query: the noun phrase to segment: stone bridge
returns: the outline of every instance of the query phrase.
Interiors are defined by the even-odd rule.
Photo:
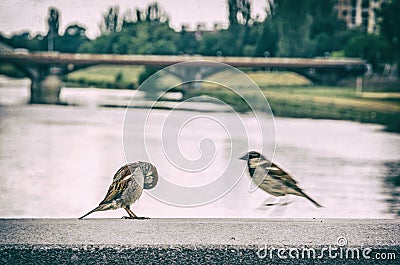
[[[69,54],[53,52],[36,52],[32,53],[24,50],[15,50],[3,46],[0,50],[0,63],[8,63],[14,65],[23,72],[31,79],[31,103],[42,103],[55,104],[59,102],[59,96],[62,85],[62,76],[85,67],[96,65],[138,65],[163,67],[187,61],[199,60],[199,65],[191,63],[191,69],[188,69],[181,73],[173,72],[170,73],[183,79],[197,80],[215,72],[208,72],[203,60],[223,63],[235,67],[248,68],[277,69],[295,72],[306,77],[315,83],[333,85],[339,80],[344,77],[355,77],[362,76],[366,70],[366,61],[359,59],[338,59],[318,58],[314,59],[296,58],[273,58],[251,57],[221,57],[189,56],[185,55],[179,56],[131,55],[89,54]]]

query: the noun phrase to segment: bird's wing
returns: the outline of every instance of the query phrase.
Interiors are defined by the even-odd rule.
[[[146,162],[145,161],[143,166],[144,176],[144,183],[143,188],[146,189],[151,189],[155,187],[158,182],[158,173],[156,167],[150,163]]]
[[[112,184],[111,184],[105,197],[100,204],[104,204],[109,202],[120,197],[125,189],[126,189],[130,181],[136,181],[132,177],[135,170],[140,166],[143,170],[144,182],[138,183],[144,187],[142,188],[149,189],[155,187],[158,181],[158,174],[155,166],[150,163],[146,162],[138,161],[139,162],[130,163],[123,166],[115,173]]]
[[[129,182],[132,181],[132,173],[137,166],[137,161],[136,163],[128,164],[121,167],[116,173],[113,178],[113,181],[109,188],[107,193],[105,197],[100,204],[104,204],[109,202],[120,197],[125,189],[127,188]]]
[[[285,171],[277,165],[274,163],[268,164],[270,163],[266,163],[260,165],[267,173],[271,178],[279,182],[288,187],[290,187],[294,189],[299,189],[297,185],[297,182]],[[266,181],[268,180],[262,180],[264,181],[262,182]]]
[[[272,163],[271,167],[277,169],[275,170],[270,170],[268,174],[269,175],[274,179],[279,182],[284,186],[292,190],[291,193],[299,195],[303,194],[303,193],[302,189],[298,186],[296,180],[293,179],[288,173],[283,170],[278,166],[276,164]]]
[[[144,162],[137,161],[139,162],[135,162],[127,164],[121,167],[115,174],[113,178],[113,182],[114,181],[118,179],[122,176],[124,176],[129,175],[133,173],[137,167],[142,166],[140,165]]]
[[[283,179],[281,180],[287,182],[294,184],[298,183],[290,176],[290,174],[285,171],[280,167],[274,163],[273,163],[270,165],[272,166],[265,168],[269,170],[268,174],[275,178],[279,179]]]
[[[296,181],[285,171],[277,165],[275,163],[271,163],[270,161],[265,160],[264,162],[260,162],[257,166],[260,170],[264,171],[264,172],[272,177],[277,178],[281,178],[281,177],[290,179],[293,183],[296,183]]]

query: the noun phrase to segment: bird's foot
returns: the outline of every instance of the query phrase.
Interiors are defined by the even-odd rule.
[[[265,203],[267,204],[263,204],[263,206],[267,206],[267,207],[271,206],[280,205],[277,203]]]
[[[278,206],[286,206],[292,203],[292,201],[286,201],[288,202],[278,203],[280,202],[276,203],[266,203],[262,205],[263,207]]]
[[[137,217],[134,219],[144,220],[151,219],[148,217]]]
[[[279,206],[286,206],[292,203],[294,201],[289,201],[279,204]]]
[[[148,217],[136,217],[138,216],[134,217],[128,216],[124,216],[120,219],[135,219],[140,220],[151,219]]]

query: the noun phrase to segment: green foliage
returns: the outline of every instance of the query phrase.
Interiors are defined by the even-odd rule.
[[[374,70],[378,70],[379,64],[385,61],[388,61],[391,55],[390,50],[389,44],[382,37],[375,35],[370,34],[366,35],[362,34],[353,38],[349,40],[344,49],[345,55],[348,57],[358,57],[363,58],[367,60],[373,65]]]
[[[33,51],[42,51],[47,49],[47,45],[45,41],[44,36],[38,35],[34,37],[31,36],[29,32],[24,32],[20,34],[16,34],[9,38],[8,38],[4,36],[0,35],[0,41],[14,48],[21,48]]]
[[[115,40],[114,34],[109,34],[111,35],[103,35],[97,38],[96,40],[86,43],[79,47],[78,52],[85,53],[112,53],[112,46],[113,40]]]
[[[163,23],[168,23],[168,16],[165,12],[159,5],[157,2],[155,2],[153,3],[148,5],[146,9],[145,16],[145,20],[148,22],[156,23],[160,23],[165,24]]]
[[[393,60],[398,62],[398,69],[400,74],[400,26],[399,28],[400,22],[400,0],[394,0],[383,5],[382,8],[378,14],[381,19],[380,27],[381,29],[382,35],[387,41],[391,47],[393,54],[392,56]]]
[[[199,45],[198,41],[197,41],[195,36],[192,32],[188,32],[184,26],[182,26],[180,33],[176,40],[176,48],[177,46],[178,53],[189,54],[193,54],[197,53]]]
[[[301,1],[289,0],[275,0],[275,15],[271,18],[274,21],[278,36],[277,41],[277,55],[291,57],[307,57],[322,56],[327,52],[331,52],[338,49],[342,43],[336,39],[340,37],[340,33],[345,29],[344,23],[338,19],[334,6],[336,1],[330,0],[323,1],[315,0],[305,0]]]
[[[378,13],[382,35],[367,35],[359,29],[347,30],[344,22],[338,19],[335,7],[337,0],[267,0],[266,18],[263,22],[251,17],[251,0],[227,0],[229,27],[225,29],[214,30],[209,32],[198,32],[188,31],[184,26],[178,33],[168,25],[169,17],[156,2],[149,5],[143,10],[130,10],[121,15],[117,6],[111,7],[104,13],[101,29],[102,35],[91,41],[86,37],[86,29],[78,24],[68,26],[63,36],[55,34],[58,30],[60,13],[56,10],[50,11],[49,22],[54,36],[47,35],[43,36],[32,36],[26,32],[7,38],[0,35],[0,40],[16,48],[24,48],[34,51],[44,51],[48,49],[49,38],[54,38],[54,51],[73,53],[76,52],[89,53],[118,54],[147,54],[158,55],[199,54],[209,56],[244,56],[273,57],[277,56],[292,57],[308,57],[325,56],[330,54],[363,58],[367,60],[378,70],[383,63],[400,61],[400,15],[400,0],[394,0],[384,5]],[[142,76],[147,76],[152,70],[147,70]]]
[[[68,83],[68,86],[89,86],[109,88],[121,88],[130,89],[134,88],[138,86],[138,78],[139,74],[143,71],[144,67],[140,66],[124,66],[124,67],[112,65],[113,66],[95,66],[82,69],[71,73],[64,77],[64,81]]]
[[[26,77],[26,75],[13,65],[11,64],[1,63],[0,66],[0,74],[15,78],[22,78]]]
[[[378,13],[381,17],[381,21],[380,25],[382,34],[395,49],[398,53],[400,50],[400,15],[399,17],[400,11],[400,0],[393,0],[388,3],[383,5],[381,11]]]
[[[229,23],[230,27],[235,27],[239,25],[245,25],[247,26],[251,20],[251,2],[248,0],[228,0],[228,15]]]
[[[56,38],[55,43],[55,49],[58,51],[66,53],[73,53],[77,52],[80,46],[85,43],[89,42],[89,40],[86,35],[86,28],[76,24],[67,27],[63,36],[60,36]]]
[[[54,44],[55,46],[55,39],[59,37],[59,24],[60,14],[57,8],[51,7],[49,9],[48,25],[47,42],[48,46],[47,44],[48,51],[55,51]]]
[[[220,37],[220,36],[222,32],[218,32],[220,33],[212,33],[206,34],[204,35],[199,43],[199,53],[203,55],[210,56],[216,56],[217,52],[221,51],[221,50],[223,46],[223,42]]]
[[[276,15],[271,19],[275,20],[277,30],[279,38],[277,44],[277,56],[294,57],[310,57],[312,52],[311,41],[310,37],[311,25],[313,22],[313,17],[309,14],[308,3],[304,1],[282,0],[276,1]]]
[[[384,125],[388,131],[400,132],[399,111],[398,99],[393,102],[389,102],[381,98],[365,98],[361,95],[356,93],[354,88],[341,88],[312,86],[283,86],[273,87],[269,86],[263,89],[263,93],[267,99],[272,111],[276,116],[287,117],[323,119],[348,120],[370,123],[376,123]],[[191,91],[190,96],[208,95],[220,99],[234,108],[237,112],[245,112],[249,111],[249,107],[243,99],[236,94],[227,89],[221,89],[215,88],[211,90],[204,89],[201,91]],[[252,107],[261,108],[264,106],[253,106]],[[249,93],[246,97],[252,97]]]
[[[103,34],[106,34],[116,32],[120,29],[121,21],[119,11],[119,7],[117,6],[113,6],[109,8],[107,12],[103,14],[103,18],[102,22],[100,26],[100,29]]]
[[[121,83],[123,80],[123,75],[122,71],[120,71],[116,74],[115,79],[115,83]]]
[[[140,74],[138,79],[138,83],[141,84],[147,79],[158,71],[160,70],[160,68],[154,67],[145,67],[144,71]]]
[[[251,27],[249,26],[239,25],[218,31],[205,34],[199,42],[198,53],[209,56],[214,56],[218,55],[225,56],[255,56],[259,42],[259,37],[263,29],[263,23],[254,23]]]
[[[49,15],[47,20],[48,22],[48,35],[52,34],[57,35],[59,34],[59,28],[60,12],[57,8],[53,7],[50,7],[49,10]]]
[[[178,37],[175,31],[169,27],[167,23],[155,23],[143,21],[137,22],[125,22],[120,32],[115,32],[100,36],[95,40],[81,47],[80,52],[89,53],[129,54],[151,54],[155,55],[168,54],[176,54],[178,50],[176,43],[177,37]]]
[[[68,25],[63,35],[59,35],[54,32],[51,37],[49,33],[45,36],[40,35],[32,36],[29,32],[25,32],[18,34],[16,34],[9,38],[0,35],[0,41],[5,43],[15,48],[21,48],[26,49],[30,51],[47,51],[49,47],[49,38],[53,43],[55,45],[50,45],[53,51],[57,51],[67,53],[74,53],[78,51],[80,47],[86,43],[89,43],[89,39],[86,35],[86,28],[77,24]],[[58,21],[52,21],[53,25],[53,31],[58,30]]]
[[[174,30],[169,27],[167,23],[154,23],[142,22],[140,23],[130,24],[129,27],[124,27],[122,33],[129,33],[130,39],[126,38],[126,41],[129,41],[129,46],[126,53],[131,54],[151,54],[155,55],[170,54],[176,54],[177,50],[176,41],[177,36]]]
[[[275,56],[277,51],[278,33],[276,27],[275,21],[271,19],[266,19],[261,25],[262,30],[261,31],[257,40],[255,54],[253,55],[261,57],[265,56],[269,57],[270,56]]]

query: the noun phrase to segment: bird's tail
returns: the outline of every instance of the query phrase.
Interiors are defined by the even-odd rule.
[[[303,197],[307,198],[308,200],[312,202],[315,206],[319,208],[324,207],[310,197],[305,193],[302,191],[301,193]]]
[[[108,205],[100,205],[98,206],[84,215],[78,218],[80,220],[89,215],[93,213],[94,212],[99,211],[103,211],[108,209],[109,207],[106,206]]]

